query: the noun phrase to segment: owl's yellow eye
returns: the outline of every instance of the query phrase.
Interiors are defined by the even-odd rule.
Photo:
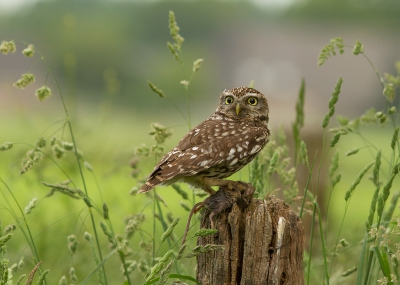
[[[225,99],[225,104],[228,105],[232,103],[233,103],[234,100],[232,96],[227,96]]]
[[[248,103],[253,106],[257,105],[258,101],[257,98],[253,97],[251,97],[248,99]]]

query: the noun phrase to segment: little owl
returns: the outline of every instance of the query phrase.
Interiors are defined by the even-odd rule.
[[[252,160],[263,148],[269,140],[270,132],[268,127],[269,109],[266,96],[255,89],[246,87],[238,87],[223,92],[217,109],[211,116],[197,126],[181,139],[177,146],[165,155],[157,165],[147,179],[146,183],[140,188],[140,193],[149,191],[159,184],[168,185],[177,182],[184,182],[196,188],[202,189],[210,194],[215,193],[211,186],[224,186],[231,182],[223,179],[238,171]]]

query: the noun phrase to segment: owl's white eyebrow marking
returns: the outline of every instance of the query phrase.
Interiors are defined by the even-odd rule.
[[[230,95],[232,96],[235,95],[227,90],[224,90],[223,93],[223,95]]]
[[[249,93],[251,92],[247,93],[246,92],[245,96],[256,96],[257,98],[258,94],[256,93]]]

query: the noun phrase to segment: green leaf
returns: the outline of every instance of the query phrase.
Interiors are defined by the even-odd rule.
[[[383,256],[378,248],[379,247],[373,246],[371,249],[375,254],[377,258],[383,274],[386,277],[390,280],[390,267],[387,256],[384,251],[383,254]]]
[[[374,165],[375,161],[369,163],[359,174],[356,179],[351,185],[348,191],[346,192],[345,197],[345,201],[347,201],[351,196],[351,195],[357,186],[360,182],[363,177],[370,168]]]

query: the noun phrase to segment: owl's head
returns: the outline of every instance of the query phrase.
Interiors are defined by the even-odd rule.
[[[244,87],[237,87],[229,90],[224,90],[220,98],[220,103],[216,111],[224,115],[233,119],[245,119],[256,120],[254,119],[262,120],[268,122],[269,108],[266,96],[261,93],[254,88]]]

